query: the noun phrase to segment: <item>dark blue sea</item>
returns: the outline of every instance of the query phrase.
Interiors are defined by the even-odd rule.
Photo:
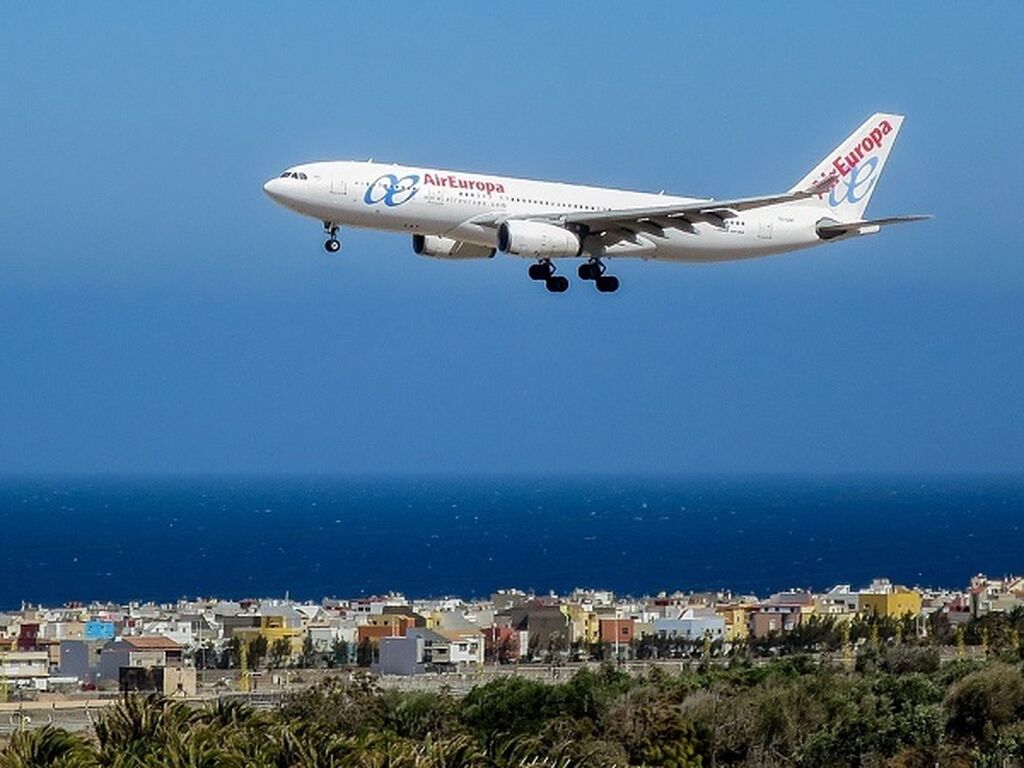
[[[480,596],[504,587],[563,592],[580,585],[633,594],[723,588],[760,594],[792,587],[826,588],[838,582],[862,585],[878,575],[906,584],[962,587],[977,571],[995,575],[1024,571],[1024,480],[1017,478],[715,478],[696,479],[556,478],[393,479],[235,478],[142,479],[22,478],[0,480],[0,608],[18,606],[22,600],[54,604],[97,599],[168,600],[184,596],[284,596],[313,599],[401,591],[410,596]]]

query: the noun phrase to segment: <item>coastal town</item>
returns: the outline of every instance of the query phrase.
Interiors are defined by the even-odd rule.
[[[184,599],[174,603],[71,603],[57,607],[25,604],[18,610],[0,613],[0,703],[142,691],[189,698],[201,693],[254,692],[280,686],[299,670],[364,669],[383,678],[441,678],[523,668],[553,668],[600,661],[628,664],[727,658],[741,650],[769,655],[795,648],[811,651],[834,650],[840,656],[877,642],[929,642],[962,655],[994,642],[1020,644],[1020,637],[998,638],[987,629],[964,631],[991,616],[1018,615],[1024,608],[1024,577],[991,578],[978,574],[962,589],[910,588],[880,578],[858,588],[844,583],[823,592],[787,590],[765,598],[721,592],[674,592],[639,598],[618,596],[609,591],[578,589],[567,595],[536,595],[513,589],[498,591],[486,599],[408,599],[400,594],[309,602],[286,599]]]

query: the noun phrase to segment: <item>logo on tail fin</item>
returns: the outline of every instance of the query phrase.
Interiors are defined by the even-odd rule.
[[[804,177],[792,191],[810,192],[845,220],[860,219],[872,196],[903,122],[903,115],[876,113],[866,120]]]
[[[884,137],[892,133],[893,127],[887,119],[883,120],[865,136],[843,157],[838,157],[833,160],[832,166],[844,177],[851,173],[865,157],[867,153],[882,146]]]
[[[845,202],[853,204],[858,202],[870,192],[877,178],[875,173],[879,164],[879,157],[870,157],[854,166],[839,182],[831,191],[829,195],[829,205],[834,208]]]

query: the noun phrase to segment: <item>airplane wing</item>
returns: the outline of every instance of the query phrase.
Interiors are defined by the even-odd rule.
[[[804,189],[773,195],[723,200],[710,199],[660,206],[641,207],[599,211],[559,211],[524,214],[510,216],[499,214],[485,214],[471,219],[474,223],[486,226],[499,224],[502,220],[519,219],[549,221],[563,225],[572,225],[593,233],[615,230],[631,231],[632,227],[654,227],[661,229],[672,227],[688,229],[694,221],[710,221],[718,224],[745,211],[781,203],[804,199],[827,193],[837,182],[838,176],[834,174],[818,180]]]
[[[817,226],[818,233],[825,238],[836,237],[847,234],[872,234],[878,232],[882,226],[926,220],[933,217],[929,215],[908,215],[874,219],[858,220],[850,222],[840,222],[822,223]]]

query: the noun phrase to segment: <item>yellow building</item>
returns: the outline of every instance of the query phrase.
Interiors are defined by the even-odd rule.
[[[753,607],[741,605],[727,605],[715,607],[715,612],[722,617],[725,623],[725,627],[723,636],[725,641],[733,642],[745,639],[749,634],[749,626],[748,617]]]
[[[594,611],[576,603],[562,606],[570,621],[572,638],[574,642],[581,641],[588,645],[598,644],[600,637],[600,615]]]
[[[283,638],[290,642],[292,655],[301,654],[306,630],[296,627],[286,627],[284,618],[279,616],[262,616],[260,622],[260,627],[244,627],[236,628],[233,632],[233,636],[246,643],[250,642],[258,636],[262,636],[267,640],[268,648],[272,647],[275,641]]]
[[[868,591],[860,593],[858,605],[861,613],[870,616],[883,616],[893,618],[901,618],[908,614],[914,617],[921,615],[922,598],[919,592],[900,586],[893,586],[884,591]]]
[[[393,629],[396,636],[404,635],[406,627],[427,628],[427,620],[423,615],[409,610],[387,610],[383,613],[366,615],[365,626],[376,627],[387,627]]]

